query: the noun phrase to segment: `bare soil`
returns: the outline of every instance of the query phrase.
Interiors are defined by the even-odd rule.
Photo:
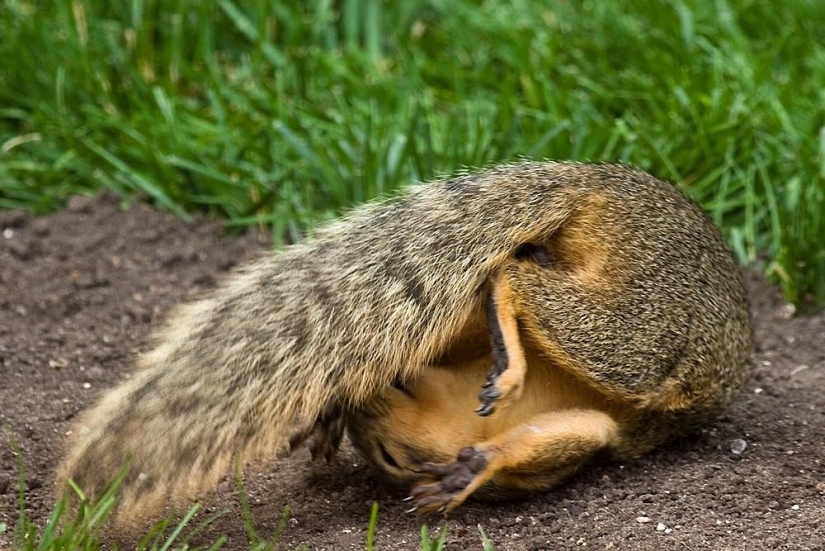
[[[419,549],[421,523],[448,528],[448,549],[480,549],[479,524],[501,550],[578,549],[825,549],[825,314],[799,318],[760,277],[747,273],[756,333],[755,375],[725,416],[692,438],[677,442],[633,463],[593,465],[552,491],[525,501],[502,504],[467,503],[448,519],[405,515],[401,491],[389,487],[346,445],[337,466],[312,464],[306,452],[270,464],[245,478],[254,517],[261,535],[273,532],[285,506],[291,511],[281,543],[286,550],[305,543],[312,549],[363,549],[372,501],[381,503],[377,544],[382,549]],[[140,205],[122,211],[117,199],[107,195],[95,199],[75,197],[65,211],[38,219],[19,212],[0,212],[0,520],[12,532],[17,513],[17,461],[10,443],[12,435],[25,457],[26,506],[31,517],[43,521],[53,504],[52,474],[75,416],[130,372],[131,358],[147,347],[148,336],[171,307],[208,288],[232,266],[259,253],[269,245],[258,236],[224,237],[219,225],[198,218],[189,223]],[[205,511],[229,510],[204,537],[228,534],[227,550],[249,548],[232,477],[204,501]],[[11,545],[9,533],[0,536],[0,548]]]

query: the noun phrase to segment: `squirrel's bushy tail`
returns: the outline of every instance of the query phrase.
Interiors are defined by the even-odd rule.
[[[577,190],[600,178],[599,168],[573,164],[525,163],[416,187],[396,199],[355,209],[350,215],[321,229],[313,238],[245,266],[203,300],[180,309],[160,334],[155,348],[139,360],[139,370],[82,417],[75,432],[74,445],[59,471],[60,479],[72,479],[91,495],[99,495],[128,458],[130,471],[122,489],[121,511],[129,515],[155,512],[159,506],[191,498],[214,486],[228,471],[234,455],[240,452],[245,461],[268,457],[285,447],[290,431],[310,425],[331,404],[360,405],[399,376],[409,377],[444,347],[481,303],[481,290],[487,278],[523,243],[545,238],[562,224],[576,205]]]

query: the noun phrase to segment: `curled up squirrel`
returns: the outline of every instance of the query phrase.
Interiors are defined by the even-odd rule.
[[[746,298],[738,267],[714,224],[676,188],[643,172],[618,165],[528,162],[411,187],[395,198],[361,207],[318,230],[312,238],[246,265],[203,299],[174,312],[152,351],[140,358],[137,371],[82,417],[58,477],[72,480],[90,495],[99,495],[128,458],[130,470],[121,490],[120,518],[139,518],[204,494],[221,480],[237,452],[245,462],[264,460],[308,441],[314,455],[332,458],[346,430],[355,446],[392,478],[412,485],[412,507],[420,511],[450,511],[474,494],[496,497],[548,488],[596,456],[635,457],[708,421],[729,403],[750,372],[751,333]]]

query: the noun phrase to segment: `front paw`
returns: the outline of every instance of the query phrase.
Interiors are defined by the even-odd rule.
[[[488,416],[494,413],[497,409],[501,409],[518,400],[523,395],[523,373],[512,370],[501,370],[494,366],[488,373],[487,379],[479,394],[480,405],[474,411],[481,416]]]
[[[488,462],[483,453],[475,448],[467,447],[460,451],[456,461],[446,464],[424,463],[417,472],[436,481],[417,485],[407,499],[413,501],[413,507],[407,512],[439,512],[448,513],[466,500],[466,498],[487,479],[482,476],[487,466]]]

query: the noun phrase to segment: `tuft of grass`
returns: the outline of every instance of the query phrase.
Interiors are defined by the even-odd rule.
[[[420,533],[421,537],[420,544],[421,551],[443,551],[445,547],[448,530],[446,526],[442,527],[440,535],[437,539],[431,538],[428,525],[422,525]],[[367,533],[366,546],[366,551],[374,551],[375,547],[375,537],[379,507],[378,502],[373,502]],[[484,551],[493,551],[492,542],[489,541],[479,525],[482,537],[482,543]]]
[[[119,489],[129,470],[124,466],[116,478],[96,501],[91,501],[78,486],[70,482],[71,494],[66,493],[60,498],[42,528],[28,516],[25,503],[25,467],[22,454],[15,445],[14,451],[18,461],[18,518],[15,530],[14,541],[16,551],[75,551],[80,549],[91,551],[106,548],[101,539],[101,533],[116,504]],[[206,550],[205,546],[190,546],[189,542],[214,520],[227,512],[215,513],[194,527],[188,527],[200,508],[200,504],[194,504],[179,522],[174,523],[174,517],[168,517],[151,527],[137,545],[137,551]],[[226,540],[224,535],[207,548],[212,551],[220,548]],[[119,547],[115,544],[110,547],[115,550]]]
[[[718,222],[742,262],[759,264],[797,305],[825,304],[825,110],[821,109],[825,84],[825,12],[816,0],[770,4],[747,0],[679,0],[592,2],[496,2],[488,0],[414,0],[392,3],[367,0],[284,2],[220,0],[216,2],[135,0],[114,3],[101,0],[2,1],[0,11],[0,208],[25,208],[40,213],[59,207],[68,195],[109,188],[128,198],[137,194],[181,215],[199,209],[227,219],[230,226],[270,226],[277,243],[294,241],[319,222],[406,183],[518,157],[623,161],[679,182]]]
[[[250,543],[250,551],[269,551],[274,550],[283,532],[287,525],[290,515],[290,511],[288,507],[284,508],[278,523],[273,533],[268,540],[261,538],[255,526],[254,519],[251,512],[248,496],[243,483],[242,462],[239,454],[235,460],[235,472],[236,486],[241,507],[243,523]],[[303,545],[299,550],[306,549]]]
[[[443,551],[445,544],[448,531],[446,526],[442,528],[440,537],[436,540],[431,539],[428,526],[426,525],[422,525],[421,530],[421,551]]]
[[[69,482],[71,492],[61,496],[42,528],[28,516],[26,505],[25,461],[17,445],[11,443],[18,463],[18,516],[13,542],[15,551],[94,551],[108,547],[116,551],[117,544],[103,543],[101,533],[117,502],[119,490],[128,472],[128,465],[124,465],[116,478],[98,499],[93,501],[73,482]],[[178,520],[172,515],[158,522],[148,529],[136,546],[136,551],[219,551],[228,540],[223,534],[209,545],[191,545],[192,541],[217,519],[229,513],[222,509],[191,526],[201,507],[197,502]],[[252,551],[265,551],[275,549],[288,523],[291,511],[285,507],[273,534],[267,539],[263,539],[256,529],[240,469],[241,461],[235,460],[235,475],[243,522]],[[443,551],[448,530],[444,527],[437,541],[430,540],[428,527],[424,524],[421,529],[421,551]],[[367,530],[365,550],[375,551],[379,505],[375,501],[372,506]],[[484,551],[493,550],[492,545],[480,527]],[[4,534],[8,527],[0,522],[0,534]],[[294,551],[305,551],[309,548],[302,544]]]

